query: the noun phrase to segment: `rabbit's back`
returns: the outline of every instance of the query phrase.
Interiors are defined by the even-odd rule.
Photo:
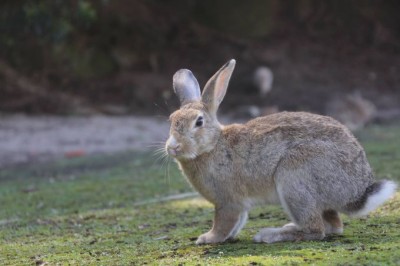
[[[324,116],[303,112],[282,112],[250,120],[246,125],[253,135],[258,136],[266,136],[280,134],[281,140],[290,141],[304,141],[317,139],[336,142],[349,141],[353,141],[357,142],[350,131],[336,120],[330,117]]]
[[[314,194],[313,198],[318,198],[322,208],[343,206],[344,202],[355,201],[373,181],[372,171],[366,157],[364,150],[349,130],[344,126],[332,118],[308,113],[296,113],[284,112],[252,120],[245,125],[250,131],[250,141],[254,147],[255,143],[259,146],[254,148],[261,154],[269,154],[265,159],[270,157],[275,165],[270,165],[268,170],[275,182],[296,184],[295,188],[299,190],[307,190],[307,194]],[[249,161],[258,159],[249,157]],[[264,169],[260,168],[260,172]]]
[[[224,144],[219,146],[222,149],[233,149],[235,153],[252,162],[262,159],[266,159],[270,160],[272,165],[280,160],[284,157],[290,155],[293,150],[301,151],[298,155],[298,159],[304,160],[308,157],[330,154],[333,157],[349,158],[357,155],[364,150],[349,130],[337,121],[332,118],[303,112],[283,112],[254,119],[243,125],[237,124],[224,127],[221,140]]]
[[[344,126],[333,118],[304,112],[282,112],[249,121],[244,127],[247,128],[247,141],[244,142],[250,143],[251,148],[264,154],[266,150],[272,150],[271,154],[275,153],[279,164],[287,163],[286,167],[300,167],[308,161],[313,160],[321,161],[315,167],[324,165],[322,162],[330,163],[354,175],[361,174],[365,175],[370,173],[356,173],[354,169],[361,167],[370,169],[364,150],[350,131]]]
[[[329,171],[339,168],[351,175],[370,175],[370,169],[363,148],[348,129],[332,118],[303,112],[284,112],[254,119],[243,125],[232,125],[224,127],[221,140],[221,145],[217,145],[217,153],[216,163],[227,154],[234,157],[232,161],[234,170],[252,180],[251,176],[268,178],[273,176],[278,166],[295,169],[310,164],[315,167],[314,171]]]

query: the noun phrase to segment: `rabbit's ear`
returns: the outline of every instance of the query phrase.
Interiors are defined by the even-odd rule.
[[[211,114],[215,114],[226,93],[229,82],[236,63],[234,59],[229,60],[223,67],[214,74],[206,84],[202,94],[202,101],[207,107]]]
[[[182,106],[190,102],[200,101],[201,97],[200,88],[197,80],[189,69],[180,69],[174,74],[173,79],[173,87],[174,91],[179,98],[181,105]]]

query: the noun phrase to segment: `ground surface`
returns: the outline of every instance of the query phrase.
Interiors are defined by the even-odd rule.
[[[0,265],[129,265],[157,264],[168,265],[205,265],[292,265],[313,264],[348,265],[400,265],[400,193],[365,219],[350,219],[345,217],[345,230],[343,236],[331,237],[319,242],[304,242],[267,245],[252,243],[252,237],[263,227],[279,226],[289,221],[280,207],[259,207],[251,212],[249,221],[235,242],[218,245],[195,246],[194,242],[197,236],[210,228],[213,213],[212,206],[200,198],[192,197],[191,190],[173,163],[157,161],[154,156],[145,152],[132,151],[70,158],[61,158],[52,162],[3,166],[0,171]],[[371,163],[378,177],[400,181],[400,127],[371,127],[358,136],[366,148]]]
[[[30,163],[40,161],[47,161],[55,158],[84,156],[102,153],[108,154],[119,151],[134,150],[139,150],[144,151],[154,149],[154,144],[165,140],[168,133],[168,126],[167,117],[141,117],[127,116],[123,117],[105,116],[71,117],[62,117],[48,116],[34,117],[19,115],[0,117],[0,166],[8,165],[18,163]]]

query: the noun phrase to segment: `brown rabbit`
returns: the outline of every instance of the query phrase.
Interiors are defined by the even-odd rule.
[[[356,131],[361,129],[369,122],[374,119],[377,113],[376,107],[373,103],[362,97],[359,91],[354,92],[341,97],[334,98],[328,102],[326,107],[327,111],[327,115],[333,117],[349,128],[352,131]]]
[[[196,190],[216,207],[212,230],[199,237],[196,243],[201,244],[223,242],[237,235],[247,220],[247,214],[251,207],[258,203],[280,203],[293,222],[281,228],[271,228],[263,229],[254,237],[254,241],[271,243],[280,241],[311,240],[323,239],[326,234],[342,233],[343,225],[338,213],[341,212],[350,215],[365,215],[388,199],[396,191],[396,184],[391,181],[375,181],[369,164],[363,149],[348,129],[332,118],[301,112],[283,112],[254,119],[245,124],[220,125],[217,118],[217,110],[225,95],[229,81],[235,65],[235,60],[230,60],[206,84],[202,94],[197,81],[189,69],[181,69],[173,76],[173,88],[180,100],[181,108],[170,116],[171,125],[169,138],[166,143],[166,150],[177,162],[181,170]]]

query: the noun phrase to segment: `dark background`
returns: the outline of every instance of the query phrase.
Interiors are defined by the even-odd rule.
[[[0,113],[15,113],[89,114],[93,113],[122,114],[147,114],[168,113],[177,106],[177,101],[172,92],[172,75],[180,68],[190,68],[203,86],[212,74],[229,59],[236,58],[237,65],[223,108],[227,110],[243,105],[277,105],[280,110],[305,110],[323,113],[327,102],[334,97],[358,91],[381,110],[397,108],[400,104],[400,0],[375,1],[299,0],[255,0],[251,1],[229,0],[212,1],[208,0],[141,0],[63,1],[59,0],[37,1],[2,1],[0,6]],[[268,66],[274,73],[273,89],[265,98],[261,98],[252,82],[253,71],[259,66]]]

